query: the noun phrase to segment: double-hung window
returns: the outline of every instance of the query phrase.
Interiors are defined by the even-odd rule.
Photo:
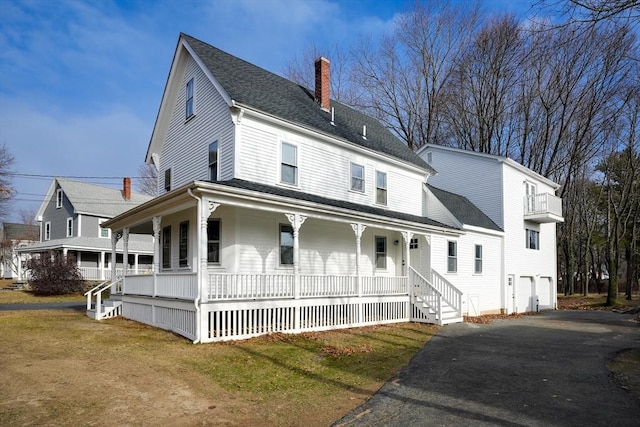
[[[220,262],[220,219],[209,219],[207,223],[207,262],[216,264]]]
[[[382,236],[375,236],[375,255],[376,269],[387,269],[387,241],[386,237]]]
[[[171,226],[167,226],[162,229],[162,268],[167,269],[171,269]]]
[[[209,178],[210,181],[218,181],[218,141],[209,144],[208,158]]]
[[[539,250],[540,249],[539,240],[539,231],[534,230],[530,229],[526,229],[526,248],[531,249]]]
[[[110,229],[108,228],[104,228],[100,226],[100,225],[107,220],[103,219],[100,219],[99,222],[99,237],[102,238],[110,238]]]
[[[280,265],[293,265],[294,240],[293,229],[291,225],[285,224],[280,224],[279,231],[280,260]]]
[[[56,208],[61,208],[63,203],[63,193],[62,189],[58,188],[56,192]]]
[[[186,93],[185,112],[185,116],[187,120],[194,115],[194,79],[192,78],[186,83]]]
[[[297,147],[293,145],[283,142],[281,146],[281,182],[288,184],[297,185],[298,176],[297,155]]]
[[[170,169],[166,169],[164,175],[164,187],[167,192],[171,190],[171,169],[169,168]]]
[[[352,163],[351,166],[351,184],[350,188],[355,191],[364,192],[365,190],[365,185],[364,166],[358,164]]]
[[[179,267],[183,268],[189,265],[188,261],[189,231],[189,221],[185,221],[180,223],[179,228]]]
[[[482,273],[483,265],[483,260],[482,245],[475,245],[474,269],[474,274],[480,274]]]
[[[447,272],[452,273],[457,272],[457,242],[453,241],[448,241],[448,247],[447,268]]]
[[[46,241],[50,240],[51,236],[51,222],[46,222],[44,226],[44,240]]]
[[[73,219],[74,218],[71,217],[67,218],[66,227],[66,237],[72,237],[73,235]]]
[[[383,172],[376,171],[376,204],[383,205],[387,205],[387,174]]]

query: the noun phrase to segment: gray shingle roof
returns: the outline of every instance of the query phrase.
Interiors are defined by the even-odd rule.
[[[122,190],[63,178],[56,178],[65,195],[71,203],[76,211],[80,213],[89,214],[106,218],[114,217],[153,198],[147,195],[132,192],[130,201],[124,199]]]
[[[431,185],[427,184],[428,188],[449,211],[463,224],[474,226],[497,231],[503,231],[500,227],[493,222],[487,215],[465,197],[457,194],[442,190]]]
[[[308,127],[320,132],[346,140],[352,143],[393,157],[423,168],[433,173],[432,168],[376,120],[334,100],[330,100],[335,112],[335,126],[330,124],[331,116],[329,112],[324,111],[315,100],[313,91],[229,54],[199,40],[185,34],[181,34],[216,79],[233,100],[289,122]],[[367,129],[367,140],[362,137],[363,124]]]
[[[95,237],[76,236],[76,237],[50,240],[33,244],[20,249],[20,252],[34,252],[65,248],[75,250],[85,250],[91,252],[105,251],[110,253],[112,249],[111,239]],[[150,242],[143,242],[135,240],[129,240],[128,245],[128,250],[130,254],[137,253],[145,253],[149,254],[153,253],[153,244]],[[117,252],[123,252],[123,241],[121,238],[116,244]]]
[[[360,213],[365,213],[427,225],[443,228],[452,229],[456,228],[441,223],[426,217],[407,214],[403,213],[345,201],[327,198],[294,190],[278,187],[237,179],[233,179],[228,181],[216,181],[217,184],[275,195],[335,207],[351,210]]]

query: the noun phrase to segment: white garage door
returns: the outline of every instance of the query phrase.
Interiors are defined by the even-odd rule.
[[[537,287],[537,295],[540,309],[551,309],[555,306],[552,302],[553,289],[552,288],[552,281],[550,277],[541,277],[538,282]]]
[[[519,277],[518,280],[518,285],[517,285],[515,301],[516,303],[515,312],[522,313],[526,312],[535,311],[535,304],[534,289],[532,277]]]

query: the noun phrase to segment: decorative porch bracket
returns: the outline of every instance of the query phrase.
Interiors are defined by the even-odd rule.
[[[306,221],[307,217],[298,213],[285,213],[285,214],[291,225],[293,230],[293,258],[294,280],[294,298],[299,300],[300,294],[299,261],[299,231],[302,225]]]

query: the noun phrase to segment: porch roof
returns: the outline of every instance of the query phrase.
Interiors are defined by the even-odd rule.
[[[456,217],[461,223],[496,231],[504,231],[492,221],[488,216],[475,205],[465,197],[454,193],[449,192],[427,184],[427,188],[430,190],[452,215]]]
[[[84,251],[89,252],[111,252],[112,248],[110,238],[84,237],[83,236],[50,240],[29,245],[18,249],[19,252],[28,253],[39,252],[51,250],[59,250],[63,249]],[[153,249],[152,242],[142,242],[130,239],[128,245],[128,250],[130,254],[153,254]],[[116,249],[120,254],[123,250],[123,242],[121,238],[117,243]]]

